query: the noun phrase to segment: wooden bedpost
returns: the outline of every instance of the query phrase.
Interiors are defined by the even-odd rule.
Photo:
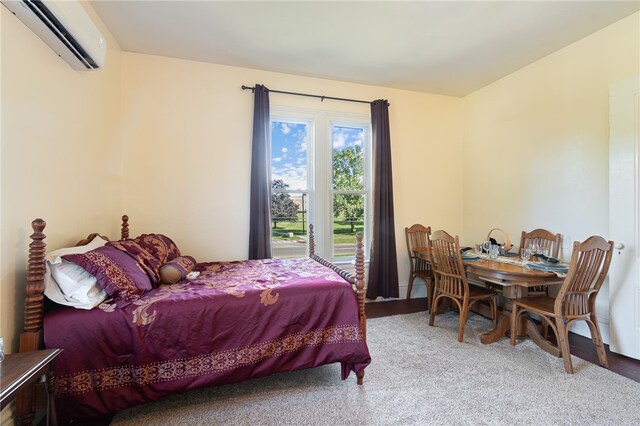
[[[365,294],[364,290],[365,282],[365,276],[364,259],[365,261],[363,246],[363,233],[359,231],[356,235],[357,244],[356,242],[355,263],[355,273],[357,294],[359,310],[359,324],[361,331],[363,340],[366,340],[366,325],[365,302]],[[363,385],[364,371],[360,371],[362,372],[356,373],[358,385]]]
[[[34,232],[30,237],[32,241],[29,246],[27,283],[26,287],[24,332],[21,334],[20,341],[21,352],[23,345],[28,346],[27,350],[36,350],[40,348],[40,342],[37,335],[41,333],[43,317],[44,299],[44,283],[45,265],[44,261],[46,244],[43,241],[46,237],[43,231],[46,225],[45,221],[41,219],[35,219],[32,223],[32,227]]]
[[[309,257],[314,260],[338,273],[343,278],[353,286],[357,299],[360,338],[366,342],[366,324],[365,301],[365,259],[363,245],[363,233],[359,231],[356,235],[355,266],[355,273],[352,274],[315,254],[315,244],[313,230],[313,225],[309,223]],[[358,385],[363,385],[364,371],[356,373]]]
[[[121,232],[121,239],[124,240],[128,240],[129,238],[129,228],[128,221],[129,219],[127,215],[123,215],[122,217]]]
[[[34,351],[43,348],[43,339],[42,332],[44,308],[44,299],[45,249],[46,245],[43,241],[46,237],[43,231],[46,225],[45,221],[41,219],[35,219],[32,223],[33,233],[30,237],[32,241],[29,246],[27,281],[26,288],[24,330],[20,336],[19,352]],[[34,395],[34,386],[30,385],[17,397],[16,406],[17,414],[21,424],[32,424],[35,416]]]
[[[315,250],[314,230],[313,224],[309,224],[309,257],[313,257]]]

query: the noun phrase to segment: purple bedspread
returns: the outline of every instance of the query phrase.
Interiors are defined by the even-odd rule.
[[[336,362],[342,363],[342,378],[346,379],[351,371],[360,372],[370,363],[370,355],[359,326],[357,300],[350,284],[333,271],[310,259],[271,259],[267,260],[198,264],[200,275],[197,279],[158,287],[122,310],[113,303],[104,303],[91,311],[69,308],[56,309],[45,315],[45,347],[65,350],[55,360],[57,412],[61,421],[95,416],[116,411],[173,393],[215,384],[225,384],[279,372],[303,369]]]

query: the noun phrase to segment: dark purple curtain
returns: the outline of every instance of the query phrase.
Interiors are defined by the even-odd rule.
[[[270,122],[269,91],[265,86],[256,84],[254,91],[254,111],[251,172],[250,213],[249,248],[248,259],[263,259],[272,257],[271,246],[271,230],[270,226],[271,220],[270,206],[271,196],[270,167]]]
[[[373,146],[373,231],[372,236],[369,275],[366,297],[370,299],[375,299],[380,296],[384,298],[399,297],[398,275],[397,266],[394,220],[392,169],[389,121],[389,103],[385,100],[375,100],[371,105],[372,136]]]

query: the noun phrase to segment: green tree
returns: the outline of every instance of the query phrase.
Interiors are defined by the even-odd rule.
[[[364,159],[362,149],[359,145],[354,146],[338,150],[334,150],[333,159],[333,188],[339,190],[364,190],[364,185],[363,181],[364,173]],[[364,197],[359,194],[336,194],[334,198],[333,213],[335,217],[343,216],[346,222],[350,223],[351,229],[351,234],[355,232],[355,223],[363,220],[364,212]]]
[[[298,212],[298,207],[288,193],[277,193],[273,192],[271,198],[271,211],[273,224],[273,228],[276,229],[278,222],[297,222],[298,218],[297,214]],[[290,186],[280,179],[274,179],[272,183],[272,189],[285,189]]]

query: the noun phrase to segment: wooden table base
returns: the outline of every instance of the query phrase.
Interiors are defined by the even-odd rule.
[[[510,328],[510,320],[509,315],[502,313],[499,317],[495,328],[487,332],[481,334],[480,339],[483,344],[488,344],[496,342],[505,336],[505,335]]]

